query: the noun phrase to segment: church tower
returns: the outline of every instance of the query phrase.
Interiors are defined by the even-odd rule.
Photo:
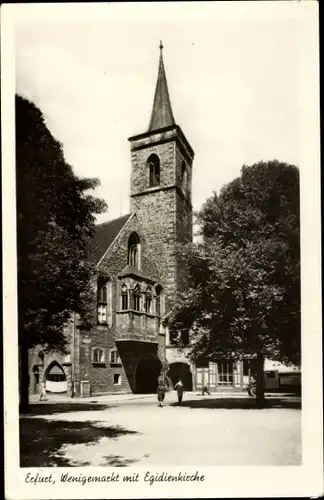
[[[192,214],[191,193],[192,167],[194,152],[181,129],[175,122],[170,100],[163,58],[163,46],[160,42],[160,52],[158,74],[151,116],[148,129],[145,133],[129,138],[131,149],[131,211],[136,213],[143,226],[148,248],[159,268],[161,278],[165,288],[166,297],[170,300],[174,299],[177,291],[181,291],[183,280],[183,268],[176,252],[177,243],[186,243],[192,241]]]

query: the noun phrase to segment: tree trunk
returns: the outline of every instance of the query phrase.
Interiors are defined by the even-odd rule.
[[[28,355],[28,347],[25,343],[21,343],[20,348],[20,375],[19,373],[20,379],[20,412],[25,414],[28,410],[29,406],[29,378]]]
[[[263,408],[266,404],[264,391],[265,387],[264,380],[264,358],[262,354],[263,353],[258,352],[256,362],[256,404],[257,408]]]

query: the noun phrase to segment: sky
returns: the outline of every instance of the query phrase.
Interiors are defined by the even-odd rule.
[[[307,70],[307,16],[303,15],[303,2],[213,2],[140,4],[51,4],[21,6],[15,20],[16,92],[34,102],[41,110],[54,137],[62,143],[65,157],[77,175],[100,178],[102,184],[94,193],[107,201],[108,211],[97,218],[99,223],[129,212],[130,156],[128,137],[145,132],[148,128],[158,70],[159,42],[163,41],[164,61],[174,116],[195,151],[193,170],[193,207],[197,211],[209,196],[239,175],[242,165],[276,159],[303,167],[301,159],[302,123],[305,119],[304,93]]]

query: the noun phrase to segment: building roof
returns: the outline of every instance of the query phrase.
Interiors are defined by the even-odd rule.
[[[91,260],[96,263],[100,263],[99,262],[107,250],[111,245],[123,227],[132,215],[133,214],[128,214],[123,216],[101,224],[96,226],[93,238],[91,243],[89,252]]]
[[[156,280],[146,274],[142,271],[136,268],[129,265],[127,265],[121,272],[119,275],[119,277],[133,276],[138,277],[151,282],[152,283],[156,282]]]
[[[162,41],[160,44],[160,55],[159,64],[158,75],[154,98],[153,107],[150,120],[148,131],[158,130],[158,129],[170,126],[175,124],[175,122],[171,106],[166,76],[164,67],[162,50],[163,48]]]

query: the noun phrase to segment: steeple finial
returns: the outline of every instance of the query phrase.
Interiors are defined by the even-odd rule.
[[[159,66],[157,82],[155,92],[152,112],[149,126],[148,131],[158,130],[158,129],[170,126],[175,124],[175,122],[171,106],[164,66],[163,59],[163,45],[161,40],[159,46],[160,51]]]

